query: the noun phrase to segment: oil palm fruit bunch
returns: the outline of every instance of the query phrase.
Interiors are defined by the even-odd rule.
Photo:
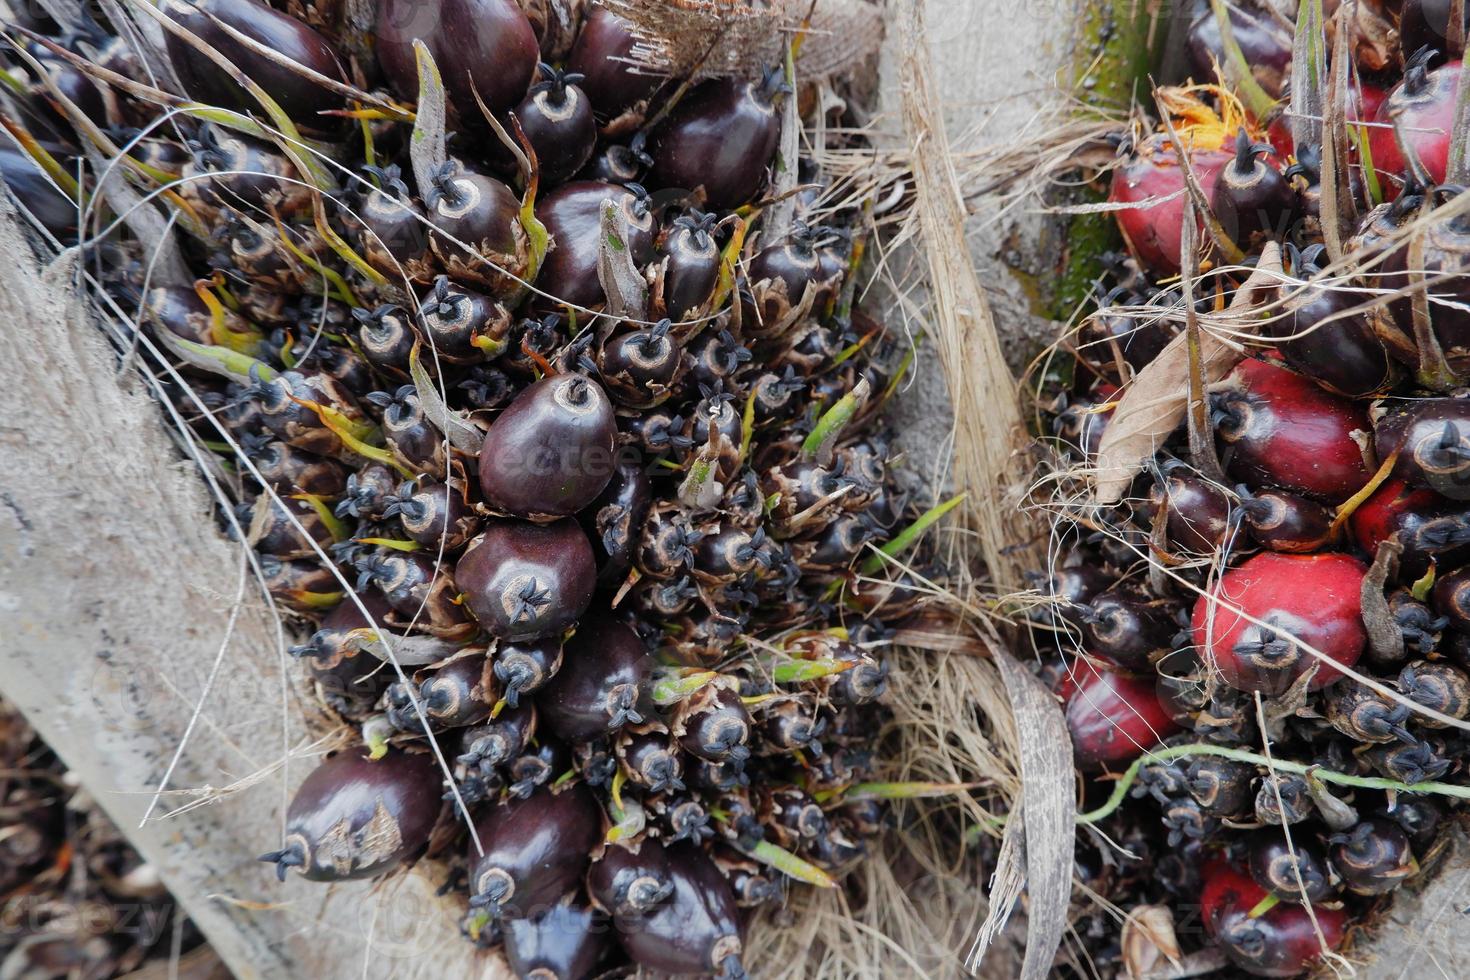
[[[854,303],[863,241],[858,214],[788,186],[797,169],[776,159],[794,81],[783,70],[676,79],[631,64],[632,26],[597,4],[379,0],[370,31],[325,5],[208,0],[158,5],[177,93],[220,111],[167,116],[147,85],[113,89],[88,39],[27,35],[30,82],[0,96],[56,150],[29,162],[73,171],[86,143],[115,139],[133,185],[172,207],[175,248],[165,262],[129,232],[107,287],[179,373],[170,404],[213,449],[239,500],[218,514],[222,529],[252,546],[273,604],[306,625],[293,653],[332,723],[352,732],[302,783],[267,861],[278,875],[328,881],[379,876],[424,859],[447,860],[460,875],[466,936],[504,951],[523,976],[582,976],[627,964],[680,974],[742,975],[751,909],[782,904],[790,887],[836,884],[884,823],[866,786],[881,778],[887,647],[895,625],[924,604],[875,548],[929,571],[915,514],[899,486],[881,409],[909,366],[902,341]],[[95,124],[90,129],[45,82],[60,74]],[[32,171],[5,161],[6,182],[31,196]],[[35,205],[48,227],[64,216]]]
[[[1360,132],[1329,189],[1324,182],[1320,129],[1279,120],[1268,96],[1315,84],[1292,59],[1292,34],[1264,7],[1204,8],[1188,30],[1195,79],[1153,92],[1167,120],[1138,122],[1118,138],[1121,160],[1109,178],[1126,253],[1105,257],[1095,291],[1099,309],[1067,341],[1078,367],[1046,394],[1052,429],[1039,444],[1061,481],[1074,481],[1084,505],[1062,512],[1054,539],[1069,544],[1033,581],[1053,602],[1030,626],[1073,739],[1085,820],[1139,856],[1102,871],[1079,839],[1079,872],[1120,908],[1164,906],[1182,928],[1189,908],[1201,910],[1203,933],[1178,929],[1181,951],[1253,976],[1296,976],[1318,968],[1438,853],[1440,821],[1460,805],[1467,762],[1469,542],[1465,518],[1470,437],[1464,307],[1470,250],[1464,189],[1445,180],[1453,134],[1461,53],[1427,40],[1407,49],[1363,19],[1351,24],[1355,79],[1344,114],[1349,132]],[[1246,323],[1239,353],[1212,365],[1188,409],[1188,329]],[[1102,976],[1133,970],[1121,947],[1093,959]],[[1419,32],[1428,7],[1405,5],[1400,23]],[[1158,405],[1177,392],[1181,411],[1158,424]],[[1244,52],[1250,79],[1227,66]]]

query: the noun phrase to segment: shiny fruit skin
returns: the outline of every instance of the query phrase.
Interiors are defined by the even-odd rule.
[[[652,215],[634,213],[635,195],[622,186],[598,181],[571,181],[540,197],[535,205],[536,216],[545,226],[554,244],[546,256],[537,277],[536,287],[552,298],[540,297],[533,301],[535,310],[556,311],[562,303],[587,308],[596,307],[606,301],[597,271],[602,201],[611,200],[622,208],[625,222],[624,237],[635,264],[641,267],[653,258],[655,225]]]
[[[613,477],[616,425],[612,405],[601,386],[580,374],[551,376],[526,387],[497,418],[486,434],[479,456],[479,481],[487,504],[496,511],[544,522],[576,514],[598,497]]]
[[[375,34],[379,63],[395,92],[407,101],[418,99],[418,77],[413,41],[421,39],[434,57],[448,97],[462,124],[478,131],[486,128],[475,92],[493,112],[509,109],[525,95],[539,59],[539,48],[531,24],[515,0],[380,0]]]
[[[1226,471],[1255,490],[1276,486],[1331,503],[1341,503],[1367,483],[1370,476],[1362,458],[1362,451],[1351,433],[1371,431],[1367,416],[1362,406],[1327,393],[1312,382],[1285,369],[1257,360],[1244,360],[1228,375],[1224,389],[1212,396],[1218,435],[1229,454]]]
[[[1123,165],[1114,171],[1109,197],[1112,203],[1135,203],[1156,197],[1170,198],[1144,208],[1134,208],[1117,211],[1117,220],[1130,252],[1149,270],[1162,277],[1179,273],[1182,240],[1184,176],[1175,152],[1165,134],[1154,134],[1146,139]],[[1193,152],[1190,162],[1206,196],[1211,195],[1222,168],[1233,159],[1233,154],[1222,150]]]
[[[1058,691],[1064,706],[1064,715],[1073,741],[1074,755],[1079,767],[1094,772],[1113,764],[1125,765],[1179,729],[1157,697],[1154,681],[1079,660],[1073,663],[1071,673],[1064,677]]]
[[[599,915],[580,899],[568,898],[534,917],[512,919],[505,923],[505,954],[512,971],[519,977],[530,977],[536,980],[578,980],[591,976],[607,949],[606,929]]]
[[[1449,16],[1454,5],[1453,0],[1403,0],[1398,23],[1401,53],[1406,60],[1422,48],[1428,46],[1442,55],[1451,54],[1448,39]],[[1465,26],[1470,29],[1470,13],[1466,14]],[[1470,36],[1470,30],[1466,30],[1460,37]]]
[[[1347,912],[1316,905],[1309,916],[1306,908],[1294,902],[1281,902],[1257,918],[1250,918],[1249,913],[1268,893],[1242,870],[1217,862],[1206,868],[1204,885],[1200,894],[1200,908],[1207,932],[1212,935],[1234,965],[1251,976],[1288,977],[1299,975],[1322,956],[1322,950],[1312,920],[1314,915],[1329,949],[1340,947],[1346,932]]]
[[[1341,675],[1340,669],[1301,650],[1291,639],[1303,641],[1344,666],[1351,666],[1360,658],[1367,640],[1361,612],[1361,586],[1365,568],[1357,559],[1341,554],[1291,555],[1262,552],[1222,576],[1217,591],[1197,599],[1191,620],[1195,644],[1206,650],[1226,682],[1237,689],[1275,695],[1282,693],[1315,662],[1319,667],[1308,687],[1317,691]],[[1245,619],[1242,612],[1270,625],[1278,642],[1273,646],[1260,628]]]
[[[565,519],[544,526],[517,521],[494,521],[468,545],[455,568],[455,582],[465,594],[465,603],[486,631],[504,641],[526,641],[556,634],[576,623],[590,603],[595,584],[595,562],[589,541],[575,522]]]
[[[1390,199],[1397,195],[1399,184],[1391,178],[1403,178],[1410,168],[1395,134],[1395,124],[1403,139],[1410,142],[1433,183],[1442,183],[1446,176],[1455,103],[1462,72],[1460,61],[1451,61],[1425,73],[1415,74],[1411,69],[1376,112],[1375,121],[1381,125],[1367,128],[1371,156],[1385,194]]]
[[[780,127],[776,105],[758,84],[727,79],[705,81],[685,96],[651,138],[649,151],[654,160],[651,181],[662,189],[692,190],[703,188],[706,208],[725,212],[754,198],[764,182],[766,168],[774,156]]]
[[[347,83],[346,72],[328,40],[299,20],[255,0],[170,0],[162,5],[164,14],[215,48],[272,97],[286,114],[308,134],[324,135],[342,130],[342,124],[320,112],[345,108],[343,97],[251,50],[214,23],[208,15],[212,14],[225,24],[306,68],[339,82]],[[209,104],[257,112],[261,110],[253,97],[189,43],[169,31],[164,34],[170,61],[190,98]]]
[[[389,870],[426,845],[439,813],[441,775],[432,755],[393,751],[376,762],[354,748],[327,759],[308,775],[293,797],[286,815],[286,849],[299,848],[306,860],[300,873],[311,881],[334,881],[372,877]],[[384,841],[396,844],[390,850],[382,851]],[[278,863],[280,877],[284,877],[286,864]]]
[[[1375,450],[1384,460],[1397,451],[1393,475],[1412,485],[1429,488],[1441,496],[1463,501],[1470,500],[1470,400],[1459,398],[1427,398],[1392,404],[1374,421]]]
[[[653,94],[663,81],[657,74],[636,72],[627,61],[636,41],[627,22],[601,5],[594,5],[586,17],[567,61],[567,70],[584,75],[583,88],[591,99],[598,119],[605,122],[616,117]]]
[[[604,613],[588,617],[564,646],[562,668],[535,697],[543,722],[552,733],[572,744],[619,729],[626,722],[643,720],[639,710],[653,665],[644,644],[632,628]]]
[[[670,882],[674,885],[672,896],[649,912],[615,916],[614,921],[623,950],[639,965],[666,974],[715,974],[723,978],[745,976],[738,963],[743,950],[741,916],[729,883],[703,850],[682,843],[666,849]],[[653,841],[644,846],[660,846]]]
[[[477,853],[472,845],[468,848],[472,902],[488,906],[495,913],[509,917],[536,916],[551,908],[580,884],[588,867],[590,851],[601,841],[603,817],[599,804],[584,784],[577,782],[556,793],[543,787],[523,800],[511,797],[490,808],[475,822],[483,854]]]
[[[1335,285],[1330,288],[1305,284],[1286,287],[1288,315],[1262,325],[1263,333],[1278,338],[1277,348],[1289,366],[1330,392],[1349,398],[1361,398],[1386,390],[1397,380],[1397,371],[1382,340],[1377,336],[1366,314],[1343,316],[1347,311],[1364,303],[1369,297]]]

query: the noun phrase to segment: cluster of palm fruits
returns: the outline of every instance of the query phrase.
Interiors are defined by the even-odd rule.
[[[1040,580],[1059,603],[1037,630],[1073,739],[1091,821],[1104,833],[1079,842],[1079,872],[1094,890],[1125,908],[1157,904],[1173,909],[1181,950],[1256,976],[1292,976],[1314,967],[1431,855],[1470,758],[1470,400],[1466,400],[1470,235],[1463,188],[1445,183],[1453,131],[1464,32],[1445,31],[1448,4],[1408,0],[1381,13],[1404,47],[1384,43],[1366,19],[1333,21],[1354,60],[1346,115],[1350,150],[1333,188],[1323,187],[1322,148],[1292,142],[1312,130],[1247,110],[1230,80],[1155,89],[1158,107],[1172,118],[1154,134],[1124,139],[1110,189],[1126,243],[1099,285],[1102,309],[1075,335],[1075,371],[1058,393],[1054,426],[1063,466],[1129,467],[1132,447],[1111,459],[1107,432],[1125,394],[1169,344],[1184,345],[1186,295],[1207,328],[1269,250],[1284,266],[1263,285],[1266,310],[1240,361],[1206,387],[1203,409],[1155,439],[1156,453],[1114,503],[1069,515],[1073,548]],[[1197,77],[1209,77],[1239,50],[1270,97],[1310,83],[1273,8],[1205,7],[1189,31]],[[1105,969],[1123,969],[1124,950],[1101,938],[1092,958]],[[1150,393],[1184,392],[1191,382],[1154,373],[1144,379]],[[1186,161],[1209,208],[1188,208]],[[1117,933],[1098,916],[1098,937]]]
[[[826,885],[860,858],[885,817],[879,804],[849,789],[872,777],[887,671],[881,648],[918,597],[881,581],[870,548],[893,539],[905,514],[879,412],[905,366],[899,344],[853,304],[857,215],[819,211],[821,180],[776,188],[787,83],[779,70],[757,78],[666,79],[633,65],[631,27],[603,6],[502,0],[380,1],[369,44],[328,5],[163,2],[168,60],[186,95],[214,110],[162,119],[140,89],[107,88],[97,63],[131,77],[107,30],[30,35],[16,117],[46,124],[50,158],[74,166],[80,122],[40,75],[50,73],[173,207],[192,281],[168,282],[143,250],[119,263],[114,290],[180,364],[176,403],[240,489],[241,503],[223,521],[252,546],[275,604],[316,620],[316,631],[294,651],[325,704],[364,733],[365,747],[332,754],[301,784],[271,863],[317,881],[378,876],[429,851],[449,861],[468,904],[463,931],[486,948],[500,944],[521,976],[580,977],[624,959],[659,971],[740,976],[743,926],[755,907],[782,903],[789,877]],[[427,63],[440,78],[449,138],[412,121]],[[264,110],[322,156],[303,155],[236,123]],[[313,161],[334,163],[341,189],[322,194]],[[438,138],[442,157],[424,166],[419,150]]]

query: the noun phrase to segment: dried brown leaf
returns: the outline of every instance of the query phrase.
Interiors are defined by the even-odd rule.
[[[1127,974],[1133,980],[1151,975],[1162,966],[1180,961],[1181,953],[1175,932],[1173,912],[1165,905],[1141,905],[1131,909],[1124,922],[1121,933],[1121,952]]]
[[[1189,344],[1187,335],[1181,333],[1129,383],[1101,439],[1094,478],[1097,502],[1106,505],[1116,503],[1136,475],[1184,419],[1188,405]],[[1283,274],[1279,247],[1273,243],[1264,247],[1254,272],[1240,288],[1227,311],[1238,316],[1237,330],[1248,331],[1252,326],[1252,312],[1260,305],[1264,294],[1274,290]],[[1202,330],[1199,340],[1199,363],[1205,388],[1218,381],[1244,356],[1240,347]]]

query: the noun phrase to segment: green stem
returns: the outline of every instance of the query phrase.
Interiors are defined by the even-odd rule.
[[[1176,758],[1198,755],[1212,755],[1292,774],[1311,775],[1325,783],[1370,789],[1389,790],[1410,793],[1428,793],[1470,800],[1470,787],[1429,781],[1412,784],[1387,778],[1349,775],[1310,765],[1272,758],[1245,750],[1207,744],[1188,744],[1155,748],[1135,761],[1117,782],[1108,800],[1097,808],[1078,815],[1077,824],[1094,824],[1106,818],[1119,809],[1143,765],[1161,762]]]
[[[962,492],[931,508],[893,538],[877,549],[882,555],[870,555],[860,568],[863,575],[873,575],[884,565],[884,556],[892,558],[912,547],[926,531],[961,503],[966,497],[968,493]]]

